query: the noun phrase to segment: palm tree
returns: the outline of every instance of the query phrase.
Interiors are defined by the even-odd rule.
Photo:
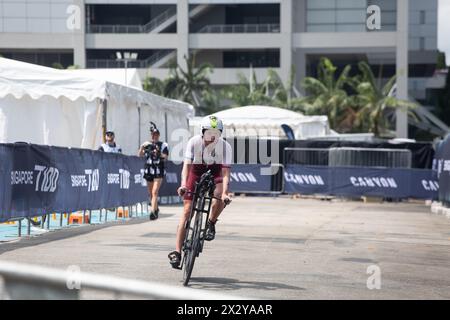
[[[294,64],[293,66],[292,64],[289,74],[288,80],[286,84],[284,84],[281,78],[276,71],[272,69],[268,69],[267,73],[267,77],[263,85],[265,89],[269,94],[272,100],[272,105],[283,108],[292,109],[299,109],[301,106],[304,100],[300,98],[301,95],[295,87],[295,79],[296,73]]]
[[[198,115],[208,115],[219,111],[223,109],[223,105],[225,96],[224,95],[224,91],[219,89],[208,89],[210,90],[205,90],[201,92],[201,104],[198,108]]]
[[[238,85],[230,86],[224,89],[224,97],[232,101],[234,107],[249,105],[266,105],[290,109],[298,109],[303,102],[298,91],[295,87],[295,67],[292,65],[288,81],[285,85],[276,71],[270,68],[267,71],[267,75],[263,82],[258,83],[255,72],[252,70],[249,79],[242,73],[238,73],[239,81]]]
[[[304,111],[309,114],[327,114],[331,128],[336,128],[341,120],[345,109],[352,105],[352,100],[348,95],[345,89],[345,85],[351,85],[351,80],[349,77],[349,73],[351,69],[350,65],[345,66],[343,70],[337,78],[336,75],[336,71],[337,69],[328,58],[322,57],[319,62],[317,70],[319,78],[307,77],[302,81],[302,85],[309,96],[302,99],[301,106]]]
[[[382,87],[376,84],[375,77],[369,65],[364,61],[358,63],[358,65],[361,75],[359,82],[355,87],[357,92],[356,98],[356,102],[359,108],[356,114],[355,125],[363,130],[367,130],[374,133],[375,136],[378,136],[387,129],[388,125],[385,115],[385,110],[388,108],[402,108],[409,109],[413,108],[417,105],[409,101],[398,99],[391,94],[393,88],[396,80],[396,76],[391,77],[386,84]]]
[[[165,80],[161,80],[157,78],[153,77],[147,75],[147,76],[143,81],[143,89],[146,91],[153,93],[157,95],[163,96],[165,92],[166,81]]]
[[[208,76],[211,71],[212,73],[212,65],[204,63],[198,66],[195,66],[195,56],[193,55],[188,58],[185,56],[187,68],[184,70],[178,65],[175,69],[173,66],[170,70],[170,75],[165,84],[164,89],[164,96],[179,99],[190,103],[197,107],[201,105],[201,100],[199,96],[200,93],[210,89],[210,81]]]
[[[263,83],[258,83],[255,72],[252,70],[249,79],[241,72],[238,73],[239,83],[235,85],[228,87],[225,91],[225,97],[232,102],[232,107],[239,107],[253,105],[266,105],[271,103],[271,99],[267,91],[267,80]]]

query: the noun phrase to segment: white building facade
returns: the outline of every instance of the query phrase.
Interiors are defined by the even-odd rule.
[[[149,75],[162,78],[167,76],[170,63],[175,61],[182,66],[186,63],[183,57],[195,53],[196,63],[209,62],[215,67],[211,78],[212,84],[223,85],[237,83],[239,73],[249,74],[251,68],[260,80],[264,78],[269,67],[274,69],[287,81],[292,64],[296,69],[296,76],[298,81],[307,75],[315,75],[315,69],[321,56],[328,56],[336,65],[355,64],[361,60],[366,60],[373,66],[375,74],[383,78],[398,73],[397,93],[399,97],[407,97],[408,93],[420,101],[426,99],[426,83],[433,75],[437,54],[437,0],[191,0],[0,0],[0,54],[5,57],[50,66],[56,62],[65,67],[72,64],[85,68],[105,68],[124,67],[123,62],[116,60],[116,52],[138,52],[138,60],[129,62],[128,67],[139,67],[141,76]],[[380,9],[380,25],[373,30],[367,22],[373,14],[373,4]]]

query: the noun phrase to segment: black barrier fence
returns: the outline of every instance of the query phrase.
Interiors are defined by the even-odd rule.
[[[436,150],[436,158],[433,165],[433,169],[436,173],[438,178],[440,188],[439,189],[439,199],[442,203],[448,207],[450,207],[450,134],[445,139],[438,144]]]
[[[332,148],[352,148],[375,149],[409,150],[411,153],[411,168],[422,169],[431,169],[435,152],[432,144],[424,142],[406,143],[391,143],[387,141],[364,142],[346,141],[310,140],[279,140],[267,139],[245,138],[226,139],[232,145],[234,163],[249,164],[258,164],[277,163],[288,164],[301,163],[311,165],[328,165],[328,150]],[[316,150],[322,149],[322,152],[312,151],[308,154],[288,153],[284,152],[286,148],[296,148]]]

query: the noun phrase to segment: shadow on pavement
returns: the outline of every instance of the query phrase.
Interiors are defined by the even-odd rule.
[[[210,277],[192,277],[189,283],[189,287],[197,289],[234,290],[246,289],[263,290],[275,290],[279,289],[296,290],[306,290],[300,287],[279,283],[270,282],[250,281],[242,281],[235,279],[230,278]]]

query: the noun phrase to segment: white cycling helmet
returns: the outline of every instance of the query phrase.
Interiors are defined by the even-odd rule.
[[[203,118],[201,122],[201,131],[203,135],[204,130],[212,129],[216,129],[220,131],[221,132],[223,132],[223,124],[221,120],[215,116],[207,116]]]

